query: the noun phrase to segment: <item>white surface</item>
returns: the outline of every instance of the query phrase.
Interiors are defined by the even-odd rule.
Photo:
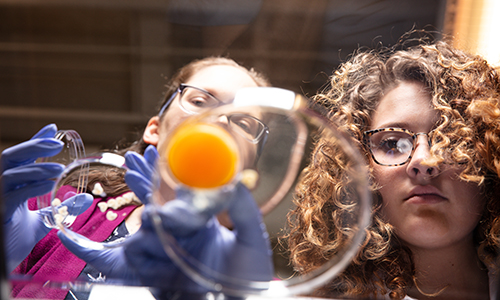
[[[138,300],[136,299],[147,300],[155,300],[148,288],[142,287],[121,286],[101,285],[93,285],[92,290],[89,297],[89,300],[103,300],[118,299],[122,300],[127,299],[131,299]]]

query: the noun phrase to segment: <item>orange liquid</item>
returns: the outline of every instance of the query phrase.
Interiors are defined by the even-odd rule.
[[[228,183],[234,176],[236,172],[238,159],[238,153],[237,146],[230,134],[220,127],[208,124],[198,123],[186,125],[175,132],[167,147],[167,151],[166,155],[172,174],[182,183],[188,186],[196,188],[216,188]]]

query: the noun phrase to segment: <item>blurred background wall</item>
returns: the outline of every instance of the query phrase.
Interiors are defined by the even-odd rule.
[[[89,150],[114,148],[118,142],[134,140],[161,100],[166,80],[176,69],[194,59],[212,55],[228,56],[247,66],[252,66],[268,75],[273,85],[311,96],[326,83],[336,66],[358,47],[390,46],[396,43],[401,35],[413,28],[441,31],[444,27],[446,13],[451,4],[444,0],[249,0],[25,0],[0,0],[0,149],[30,138],[42,126],[54,122],[61,129],[73,129],[79,132]]]

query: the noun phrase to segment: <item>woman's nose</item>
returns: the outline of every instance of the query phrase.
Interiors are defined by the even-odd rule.
[[[416,136],[415,148],[413,152],[412,156],[407,166],[407,172],[410,177],[420,180],[428,180],[438,174],[438,170],[437,166],[430,166],[424,162],[430,157],[430,146],[427,134],[422,134]]]
[[[227,116],[225,115],[220,115],[217,119],[217,123],[221,124],[222,125],[227,126],[229,124],[229,120]]]

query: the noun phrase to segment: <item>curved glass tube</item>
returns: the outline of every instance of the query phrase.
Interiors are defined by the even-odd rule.
[[[73,130],[60,130],[56,133],[55,138],[63,142],[64,145],[60,153],[52,157],[45,157],[38,160],[41,162],[56,162],[67,166],[77,160],[85,157],[85,149],[84,144],[79,134]],[[75,185],[77,195],[78,194],[84,192],[87,184],[88,172],[88,165],[80,165],[78,175]],[[51,207],[54,199],[52,193],[48,193],[37,197],[37,208],[40,209]],[[49,215],[46,211],[42,214],[45,224],[49,227],[54,228],[56,227],[54,223],[50,221]],[[65,219],[65,223],[69,226],[74,220],[71,216]]]

